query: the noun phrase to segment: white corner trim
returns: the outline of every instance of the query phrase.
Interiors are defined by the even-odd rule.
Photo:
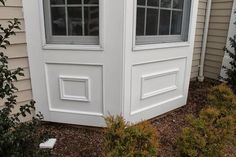
[[[226,43],[226,47],[229,49],[231,49],[229,38],[233,37],[235,34],[236,36],[235,32],[236,34],[236,25],[234,23],[236,19],[236,12],[235,14],[236,8],[236,1],[233,2],[233,3],[231,15],[229,28],[228,31],[228,35]],[[230,68],[230,66],[229,62],[232,60],[226,52],[224,55],[224,57],[222,62],[222,66],[224,66]],[[227,77],[224,69],[222,67],[221,70],[220,76],[224,78],[226,78]]]
[[[61,76],[63,75],[59,76],[59,82],[60,92],[60,96],[62,100],[70,100],[75,101],[90,102],[91,100],[91,93],[90,82],[90,78],[88,77],[84,77],[68,76]],[[86,91],[85,96],[80,96],[66,95],[65,90],[65,81],[82,82],[85,84]]]

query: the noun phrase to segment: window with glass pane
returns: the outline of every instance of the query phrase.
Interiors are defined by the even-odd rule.
[[[137,6],[136,29],[136,44],[146,44],[159,43],[172,42],[187,41],[188,36],[189,20],[190,11],[191,5],[191,0],[137,0]]]
[[[46,31],[47,43],[66,44],[99,44],[99,0],[44,0],[45,19]]]

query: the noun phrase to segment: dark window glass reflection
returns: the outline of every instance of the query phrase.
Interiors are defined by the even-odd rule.
[[[65,0],[50,0],[51,4],[54,5],[65,4]]]
[[[84,17],[85,23],[85,27],[84,25],[85,31],[85,35],[90,36],[98,36],[99,34],[99,8],[97,7],[85,7],[84,9],[84,13],[85,19]]]
[[[84,4],[99,4],[99,0],[84,0]]]
[[[81,4],[81,0],[67,0],[67,3],[70,4]]]
[[[63,7],[54,7],[52,8],[51,9],[52,26],[52,35],[66,35],[66,27],[65,12],[65,8]]]
[[[146,35],[157,35],[158,19],[158,9],[148,9],[147,12],[147,19],[146,24],[147,22],[146,27]]]
[[[160,23],[159,34],[162,35],[169,35],[170,21],[170,11],[168,10],[161,10],[160,13]]]
[[[159,6],[159,0],[148,0],[147,3],[148,6]]]
[[[82,11],[81,7],[68,7],[68,35],[82,35]]]
[[[52,35],[75,36],[98,36],[99,34],[99,0],[50,0],[51,4],[52,4],[51,7]],[[67,5],[64,5],[66,1]],[[56,5],[60,5],[61,6],[56,6]]]
[[[173,0],[173,8],[179,9],[183,9],[184,0]]]
[[[145,5],[146,1],[147,0],[137,0],[137,4],[140,5]]]
[[[171,8],[171,4],[172,0],[161,0],[161,7],[166,8]]]
[[[181,34],[182,24],[182,12],[178,11],[173,11],[172,16],[172,22],[171,33],[172,35],[176,35]]]
[[[137,36],[144,35],[144,27],[145,13],[145,9],[143,8],[137,8],[137,14],[136,29],[136,34]]]

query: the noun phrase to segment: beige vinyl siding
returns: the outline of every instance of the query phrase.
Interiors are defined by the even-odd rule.
[[[204,69],[204,73],[205,77],[216,79],[217,79],[220,74],[224,53],[223,49],[226,44],[227,38],[230,19],[231,14],[232,10],[233,0],[213,0],[212,3],[211,18],[210,16],[209,33],[208,38],[206,55]]]
[[[197,21],[196,31],[195,42],[194,49],[193,60],[192,67],[191,78],[196,78],[198,76],[200,60],[201,54],[202,44],[204,28],[205,20],[206,10],[207,0],[199,0],[198,14]]]
[[[11,69],[15,69],[18,67],[22,67],[24,70],[25,77],[20,77],[18,82],[14,83],[19,90],[17,93],[18,96],[17,101],[18,104],[24,104],[30,102],[28,101],[32,99],[32,94],[29,67],[26,45],[25,32],[23,15],[22,6],[22,0],[8,0],[6,3],[6,7],[0,6],[0,23],[6,26],[7,25],[7,21],[11,20],[14,18],[18,18],[21,22],[22,23],[21,28],[23,28],[19,31],[17,31],[16,36],[13,36],[10,40],[10,41],[12,45],[8,46],[7,50],[5,51],[4,49],[4,51],[9,57],[9,68]],[[0,105],[4,104],[0,102]]]

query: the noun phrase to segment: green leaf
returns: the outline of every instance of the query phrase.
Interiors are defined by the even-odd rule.
[[[5,1],[4,0],[0,0],[0,4],[1,2],[3,6],[4,5],[5,7]]]
[[[4,45],[0,45],[1,48],[2,46],[2,48],[6,49],[6,46]]]

